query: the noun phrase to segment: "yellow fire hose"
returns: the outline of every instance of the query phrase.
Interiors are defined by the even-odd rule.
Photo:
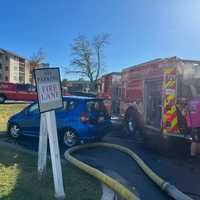
[[[191,198],[180,191],[174,186],[164,180],[160,177],[148,167],[140,157],[135,153],[129,149],[125,147],[116,144],[104,143],[91,143],[93,144],[88,144],[76,146],[69,149],[65,152],[65,158],[72,164],[89,174],[95,177],[109,187],[119,194],[124,198],[127,200],[139,200],[139,198],[133,193],[127,189],[127,188],[117,181],[103,173],[99,170],[88,165],[72,156],[71,153],[78,151],[82,149],[89,148],[101,147],[112,148],[120,151],[127,154],[133,159],[135,160],[138,165],[144,172],[160,189],[168,194],[168,195],[177,200],[192,200]]]

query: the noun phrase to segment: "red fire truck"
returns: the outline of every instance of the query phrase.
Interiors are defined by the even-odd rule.
[[[152,129],[155,132],[163,133],[165,135],[188,137],[188,133],[192,133],[190,131],[195,134],[200,133],[200,61],[188,60],[180,59],[176,57],[152,60],[148,62],[127,68],[122,71],[122,83],[121,88],[122,88],[120,104],[120,114],[123,116],[128,132],[133,135],[144,128]]]
[[[29,84],[17,84],[5,82],[0,82],[0,103],[4,103],[6,99],[7,100],[29,101],[33,101],[37,99],[37,93],[35,91],[35,87]]]
[[[98,96],[104,98],[105,100],[105,105],[110,114],[115,115],[119,114],[121,90],[120,88],[121,86],[121,73],[119,72],[113,72],[102,76],[99,80],[98,83],[99,83],[98,92]]]
[[[33,101],[37,100],[37,95],[35,86],[34,86],[30,84],[18,84],[6,82],[0,82],[0,104],[5,102],[7,100],[24,101]],[[63,96],[70,96],[73,94],[68,93],[64,88],[62,88],[62,92]]]

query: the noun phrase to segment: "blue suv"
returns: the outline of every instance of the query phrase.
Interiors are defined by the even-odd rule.
[[[56,117],[59,141],[68,147],[71,147],[75,145],[80,142],[84,142],[90,140],[96,140],[100,139],[110,130],[111,126],[111,120],[109,115],[106,109],[102,99],[91,97],[68,96],[63,98],[64,105],[62,109],[56,110]],[[10,118],[8,122],[8,134],[14,138],[18,138],[22,135],[26,136],[39,137],[40,121],[40,114],[38,108],[38,103],[34,102],[23,110]]]

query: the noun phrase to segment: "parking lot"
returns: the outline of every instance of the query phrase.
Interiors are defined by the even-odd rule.
[[[149,140],[144,143],[140,143],[129,137],[120,121],[115,120],[113,124],[113,129],[104,137],[103,142],[118,144],[129,148],[137,153],[156,173],[166,180],[173,184],[179,189],[194,199],[200,199],[200,186],[198,183],[200,176],[200,168],[199,170],[200,159],[192,160],[191,159],[188,154],[189,145],[187,141],[171,139],[169,148],[163,148],[166,141],[162,141],[158,138],[149,138]],[[101,170],[106,171],[110,170],[116,173],[124,179],[127,186],[131,187],[141,199],[171,199],[166,194],[162,193],[144,174],[139,168],[136,163],[127,156],[117,151],[99,148],[96,148],[91,150],[84,150],[80,153],[76,153],[76,157],[85,162]],[[36,139],[23,137],[23,139],[16,141],[5,138],[3,140],[13,144],[14,145],[19,145],[30,150],[37,151],[38,147],[38,140]],[[60,151],[62,159],[66,148],[62,148],[61,147]]]
[[[199,52],[200,36],[200,29],[197,25],[200,20],[200,0],[168,1],[159,0],[154,2],[147,0],[137,1],[129,0],[125,1],[105,0],[63,1],[33,0],[9,1],[1,1],[1,8],[0,67],[0,200],[53,200],[57,199],[80,200],[200,200],[200,56]]]

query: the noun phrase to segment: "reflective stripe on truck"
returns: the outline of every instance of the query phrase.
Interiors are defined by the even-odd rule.
[[[164,134],[173,133],[177,133],[178,123],[177,119],[176,104],[176,86],[177,88],[176,81],[176,68],[174,67],[166,67],[168,68],[164,68],[163,90],[163,99],[162,118],[162,129]]]

